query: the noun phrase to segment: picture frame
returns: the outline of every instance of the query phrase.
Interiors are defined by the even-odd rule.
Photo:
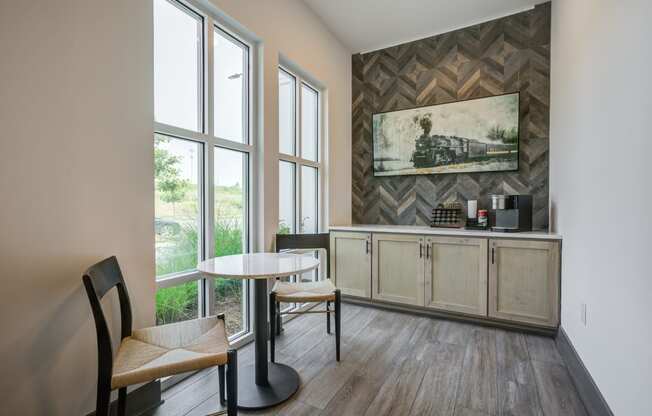
[[[504,94],[377,113],[372,114],[372,161],[374,177],[414,175],[518,171],[520,150],[520,91]]]

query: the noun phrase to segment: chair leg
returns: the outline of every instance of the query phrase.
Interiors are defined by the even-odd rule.
[[[224,406],[226,402],[225,393],[225,366],[221,364],[218,368],[219,391],[219,397],[220,403],[223,407]]]
[[[276,302],[276,320],[277,318],[276,325],[276,335],[280,335],[283,329],[282,326],[282,317],[281,313],[280,302]]]
[[[225,406],[226,401],[225,394],[225,366],[221,364],[218,368],[218,379],[219,387],[218,385],[219,395],[219,399],[221,406]],[[225,316],[224,312],[217,315],[218,319],[222,320],[225,329],[226,327]]]
[[[330,309],[330,301],[326,301],[326,309],[327,327],[327,334],[330,334],[331,332],[331,328]]]
[[[237,416],[238,394],[237,387],[238,389],[237,370],[237,350],[231,349],[227,351],[228,363],[226,374],[227,406],[227,416]]]
[[[118,408],[117,415],[120,416],[126,416],[126,408],[127,388],[125,387],[119,389],[118,396]]]
[[[270,332],[269,330],[270,338],[270,361],[275,363],[275,341],[276,335],[277,315],[276,294],[272,291],[269,296],[269,303],[270,325]]]
[[[110,393],[111,395],[110,381],[104,382],[104,383],[98,380],[97,392],[96,407],[96,416],[110,416]]]
[[[340,359],[340,348],[341,326],[341,293],[338,288],[335,292],[335,324],[336,346],[336,359],[339,363]]]

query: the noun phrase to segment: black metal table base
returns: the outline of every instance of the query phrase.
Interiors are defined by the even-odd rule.
[[[245,366],[238,371],[238,408],[245,410],[250,410],[261,409],[271,407],[281,403],[287,400],[298,390],[300,382],[298,373],[293,369],[287,365],[274,363],[268,363],[268,384],[265,386],[260,386],[255,383],[255,366],[251,365]]]
[[[267,344],[269,333],[267,300],[267,280],[257,278],[254,282],[254,323],[253,327],[254,339],[254,364],[238,368],[238,408],[250,410],[261,409],[271,407],[286,401],[298,390],[300,382],[298,372],[286,365],[269,362]]]

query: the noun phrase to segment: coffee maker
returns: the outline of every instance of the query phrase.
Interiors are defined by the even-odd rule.
[[[493,220],[492,230],[499,232],[519,232],[532,230],[532,199],[531,195],[491,195]]]

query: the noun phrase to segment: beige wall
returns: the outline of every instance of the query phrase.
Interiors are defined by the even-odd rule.
[[[649,375],[652,371],[652,316],[650,260],[652,227],[652,186],[649,160],[652,153],[649,122],[652,105],[652,84],[649,79],[649,69],[652,65],[652,49],[649,44],[652,34],[652,7],[648,0],[553,0],[552,45],[550,190],[555,229],[563,235],[562,306],[562,325],[615,415],[652,415],[652,401],[649,396],[652,386]],[[587,305],[587,325],[580,320],[582,303]]]
[[[18,2],[1,0],[0,5],[0,257],[0,370],[1,414],[42,415],[83,415],[94,409],[96,352],[94,329],[87,300],[81,284],[81,272],[92,263],[114,253],[120,259],[132,299],[136,327],[154,323],[153,180],[153,134],[152,1],[143,0],[73,0]],[[263,40],[264,92],[263,106],[265,147],[264,193],[265,245],[269,245],[277,223],[277,55],[283,53],[327,87],[331,170],[331,223],[350,222],[350,55],[323,27],[319,20],[299,1],[261,1],[216,1],[217,5]]]
[[[2,394],[1,415],[82,415],[90,411],[95,398],[96,357],[95,333],[88,302],[81,283],[81,274],[88,265],[112,254],[118,255],[133,299],[135,325],[152,325],[154,313],[153,206],[152,93],[152,6],[150,1],[47,0],[30,2],[0,1],[0,193],[2,200],[0,207],[0,317],[2,332],[0,339],[0,390]]]
[[[264,150],[264,166],[261,190],[264,198],[264,234],[262,244],[263,249],[270,249],[278,223],[278,90],[278,74],[279,54],[288,59],[321,83],[326,88],[327,136],[330,147],[328,157],[329,183],[328,187],[330,203],[325,208],[329,215],[328,222],[332,224],[350,224],[351,220],[351,54],[325,27],[319,18],[300,0],[247,0],[209,0],[223,12],[240,23],[262,40],[262,58],[264,71],[262,75],[263,91],[262,115],[264,120],[264,128],[262,132],[262,143]]]

